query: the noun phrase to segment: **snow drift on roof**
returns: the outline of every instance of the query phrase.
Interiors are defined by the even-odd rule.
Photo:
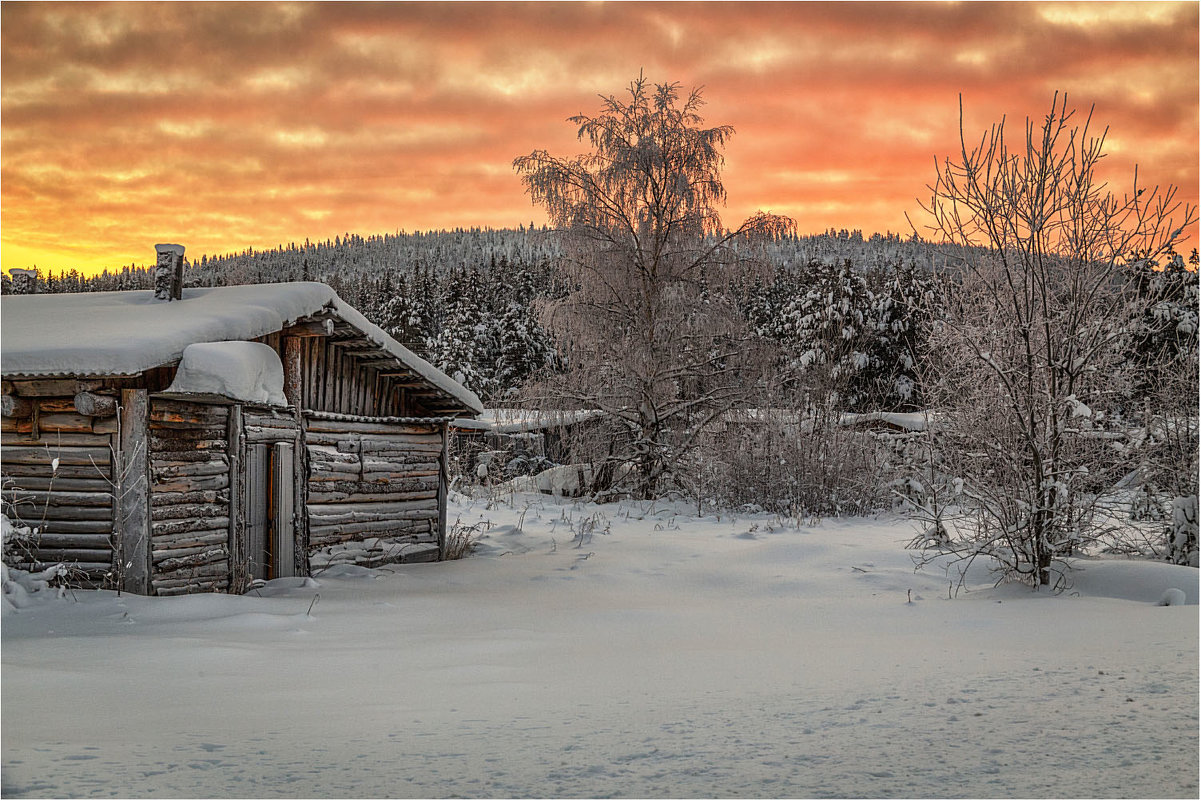
[[[152,290],[138,291],[4,296],[0,324],[0,370],[6,376],[132,375],[180,359],[185,348],[193,343],[253,339],[279,330],[293,321],[328,307],[413,371],[475,413],[483,408],[477,396],[407,349],[343,301],[328,286],[312,282],[283,283],[184,289],[182,301],[166,302],[155,299]]]
[[[284,407],[288,405],[283,389],[284,379],[283,366],[275,350],[261,342],[226,341],[211,343],[196,343],[185,347],[176,377],[166,392],[178,394],[212,394],[239,401]]]

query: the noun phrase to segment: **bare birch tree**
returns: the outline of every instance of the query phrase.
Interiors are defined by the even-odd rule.
[[[1136,171],[1130,193],[1116,198],[1096,173],[1104,155],[1105,130],[1094,136],[1090,116],[1077,126],[1065,96],[1056,95],[1041,126],[1027,119],[1023,138],[1012,144],[1003,119],[971,146],[963,129],[960,100],[961,153],[941,164],[925,208],[935,240],[971,249],[950,264],[954,286],[941,322],[936,327],[926,365],[932,402],[941,416],[939,446],[948,470],[961,479],[974,515],[964,523],[963,555],[995,557],[1006,574],[1037,586],[1050,584],[1054,565],[1089,541],[1104,524],[1098,515],[1097,496],[1120,467],[1120,455],[1091,430],[1124,381],[1123,351],[1134,299],[1122,274],[1133,260],[1160,258],[1197,219],[1196,209],[1176,202],[1174,188],[1140,188]]]
[[[629,85],[628,99],[603,95],[600,113],[568,118],[592,152],[564,159],[539,149],[513,163],[534,203],[544,207],[558,231],[564,235],[565,268],[573,287],[567,297],[548,305],[546,318],[567,367],[549,390],[565,403],[602,410],[629,433],[628,444],[613,447],[609,463],[635,463],[634,493],[646,498],[655,494],[707,422],[746,396],[746,327],[725,283],[749,259],[745,245],[758,237],[775,237],[793,229],[792,220],[760,212],[732,231],[723,228],[718,210],[727,197],[720,177],[724,146],[734,132],[731,126],[704,127],[700,89],[682,98],[679,83],[651,85],[641,75]]]

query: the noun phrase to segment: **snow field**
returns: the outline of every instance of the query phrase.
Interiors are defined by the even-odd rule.
[[[992,585],[984,569],[971,575],[970,591],[948,601],[948,579],[935,567],[915,574],[905,544],[913,531],[898,518],[841,520],[800,528],[763,514],[699,519],[664,504],[595,506],[521,494],[498,502],[457,498],[449,519],[491,523],[474,556],[464,561],[374,570],[336,569],[310,580],[280,580],[254,595],[150,598],[86,592],[6,613],[3,622],[3,793],[7,796],[449,797],[454,796],[672,797],[1196,797],[1198,790],[1198,571],[1171,565],[1121,561],[1084,561],[1072,591],[1058,596]],[[1186,606],[1155,605],[1173,586],[1185,594]]]

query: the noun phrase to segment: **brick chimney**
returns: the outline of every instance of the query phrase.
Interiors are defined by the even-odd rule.
[[[182,296],[183,264],[184,246],[176,244],[155,244],[157,259],[154,278],[155,298],[159,300],[180,300]]]

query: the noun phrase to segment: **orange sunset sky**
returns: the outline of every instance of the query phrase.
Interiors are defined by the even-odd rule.
[[[958,148],[958,93],[963,93],[967,129],[977,134],[1005,113],[1015,135],[1025,115],[1044,116],[1057,89],[1109,130],[1108,167],[1125,191],[1135,162],[1145,184],[1178,184],[1180,199],[1196,204],[1198,196],[1198,3],[705,3],[105,4],[3,3],[0,33],[0,241],[3,266],[92,271],[154,261],[155,242],[182,242],[191,258],[338,235],[479,226],[508,227],[546,220],[524,194],[511,160],[540,147],[563,156],[582,150],[567,116],[598,110],[597,93],[620,93],[641,68],[650,80],[705,86],[707,124],[732,124],[737,132],[727,149],[725,223],[735,225],[757,208],[791,215],[802,234],[838,228],[907,233],[934,172],[934,159]]]

